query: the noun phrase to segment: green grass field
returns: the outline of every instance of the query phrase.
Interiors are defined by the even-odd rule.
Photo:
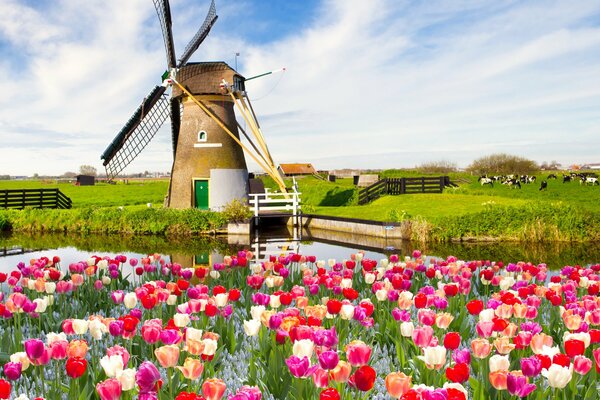
[[[162,206],[166,194],[168,190],[169,180],[139,180],[129,179],[128,185],[121,182],[114,184],[98,183],[92,186],[76,186],[70,183],[58,183],[52,180],[46,181],[33,180],[19,181],[0,181],[0,190],[9,189],[27,189],[50,188],[58,188],[73,201],[73,208],[92,207],[101,207],[143,205],[150,203],[156,206]]]

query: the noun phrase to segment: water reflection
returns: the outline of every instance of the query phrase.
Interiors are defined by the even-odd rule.
[[[258,232],[252,237],[216,237],[208,236],[171,239],[159,236],[76,235],[64,234],[16,234],[0,236],[0,271],[10,271],[19,261],[26,261],[33,257],[59,255],[63,260],[63,264],[85,260],[90,254],[116,254],[123,253],[131,257],[139,257],[154,253],[168,255],[172,261],[186,266],[211,265],[222,261],[224,255],[233,254],[242,249],[251,249],[260,260],[271,256],[295,252],[315,256],[319,259],[345,259],[358,250],[366,250],[366,257],[378,259],[390,254],[409,255],[417,248],[427,255],[444,258],[450,255],[466,260],[480,259],[509,262],[528,261],[535,263],[546,262],[551,269],[578,264],[583,265],[600,262],[600,243],[557,243],[533,244],[504,242],[500,243],[442,243],[420,244],[395,239],[377,238],[362,235],[316,230],[293,232],[280,228]]]

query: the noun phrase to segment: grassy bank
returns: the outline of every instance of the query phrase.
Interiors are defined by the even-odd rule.
[[[0,190],[11,189],[26,189],[57,188],[72,200],[73,204],[73,208],[125,206],[136,205],[146,205],[148,202],[159,206],[163,204],[165,196],[168,190],[169,180],[155,180],[129,179],[127,184],[120,181],[115,184],[99,183],[92,186],[76,186],[71,183],[62,182],[54,180],[28,180],[0,181]]]
[[[350,179],[339,179],[335,182],[325,182],[308,176],[297,180],[302,197],[304,212],[324,215],[392,222],[405,221],[413,239],[425,241],[472,240],[503,240],[537,242],[564,241],[600,241],[600,188],[596,186],[582,186],[578,182],[564,183],[559,180],[550,180],[546,191],[539,191],[539,182],[548,175],[538,173],[538,183],[522,185],[522,189],[513,189],[501,184],[482,187],[476,177],[463,173],[452,173],[450,179],[459,184],[458,188],[448,188],[441,194],[417,194],[381,197],[368,205],[356,205],[357,191]],[[411,177],[423,175],[412,171],[388,170],[381,174],[386,177]]]
[[[52,232],[95,233],[144,234],[177,235],[189,235],[214,231],[227,224],[227,217],[222,213],[211,212],[194,209],[181,210],[162,208],[149,208],[145,206],[121,208],[109,207],[90,208],[90,207],[67,210],[39,209],[11,210],[0,210],[0,230],[9,230],[17,232]]]

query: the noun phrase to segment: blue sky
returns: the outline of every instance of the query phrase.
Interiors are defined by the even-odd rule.
[[[311,162],[319,169],[352,167],[369,168],[411,167],[429,161],[447,160],[464,167],[477,157],[502,152],[528,157],[539,162],[555,160],[565,164],[600,161],[600,4],[597,0],[565,1],[476,1],[321,0],[299,1],[216,0],[219,18],[213,30],[191,61],[222,60],[234,65],[236,51],[240,73],[249,76],[286,66],[286,72],[248,82],[247,89],[276,162]],[[0,175],[60,174],[90,163],[101,170],[100,154],[165,70],[164,48],[152,0],[3,0],[0,4],[0,71],[4,96],[0,100]],[[176,51],[179,55],[204,19],[209,0],[171,0]],[[127,171],[168,171],[172,162],[169,131],[161,132]]]

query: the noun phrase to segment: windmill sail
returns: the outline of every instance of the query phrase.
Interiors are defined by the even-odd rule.
[[[209,10],[204,22],[198,31],[186,47],[177,65],[179,67],[183,66],[188,61],[191,56],[198,48],[203,41],[204,41],[218,17],[216,14],[216,8],[214,0],[212,0]]]
[[[104,160],[103,164],[106,168],[107,176],[110,180],[116,176],[130,163],[131,163],[153,138],[164,122],[170,115],[170,104],[168,97],[165,93],[166,88],[163,86],[156,86],[144,100],[104,152],[100,158]]]
[[[172,33],[172,25],[170,9],[169,0],[153,0],[155,8],[157,12],[160,22],[162,30],[165,46],[167,57],[167,63],[169,69],[174,68],[176,64],[175,59],[175,54],[173,38]]]

